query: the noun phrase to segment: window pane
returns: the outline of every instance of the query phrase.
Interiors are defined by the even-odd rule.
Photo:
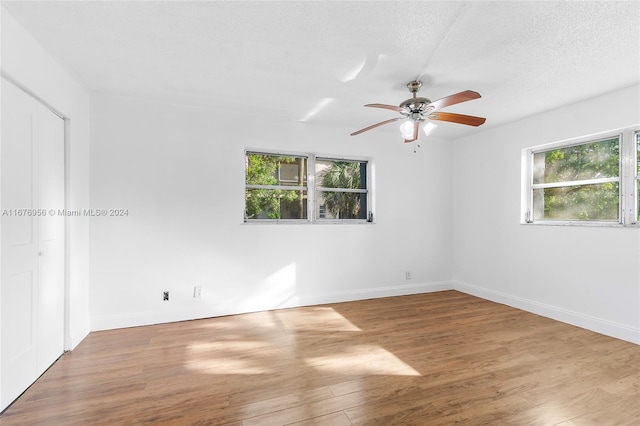
[[[303,157],[286,156],[272,155],[256,153],[247,153],[246,158],[246,185],[271,185],[294,186],[306,186],[307,182],[307,159]]]
[[[636,146],[637,146],[636,162],[637,164],[637,176],[640,176],[640,133],[638,133],[637,135],[636,133],[637,142]]]
[[[612,177],[619,177],[619,138],[610,139],[576,146],[566,147],[534,154],[534,167],[533,184],[573,181]]]
[[[364,193],[316,191],[316,211],[315,215],[316,219],[367,219],[367,195]]]
[[[637,133],[636,136],[637,141],[636,146],[636,170],[637,168],[636,177],[636,182],[637,190],[636,194],[637,206],[637,213],[638,217],[637,219],[640,223],[640,133]]]
[[[248,188],[246,191],[246,203],[245,214],[247,219],[307,219],[307,190],[292,190],[254,189]]]
[[[367,178],[367,162],[324,159],[317,159],[315,165],[315,180],[317,188],[360,189],[366,190]],[[316,206],[315,219],[367,219],[367,193],[362,193],[335,191],[322,191],[318,190],[315,192],[316,198]]]
[[[609,221],[618,221],[619,207],[619,185],[616,181],[607,183],[542,189],[534,189],[533,194],[533,220],[586,220]]]
[[[315,167],[316,186],[331,188],[366,189],[366,162],[329,160],[327,159],[317,159]]]

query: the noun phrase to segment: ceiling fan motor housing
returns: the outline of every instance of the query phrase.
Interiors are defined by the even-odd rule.
[[[428,98],[420,97],[415,97],[406,100],[399,104],[399,108],[401,108],[401,114],[404,110],[407,115],[415,113],[426,114],[431,112],[436,108],[428,105],[432,102]]]
[[[422,86],[422,81],[415,81],[408,82],[407,87],[413,95],[413,97],[406,100],[399,104],[400,112],[402,114],[417,121],[421,121],[424,120],[423,114],[427,114],[433,111],[435,108],[431,106],[427,106],[432,102],[428,98],[422,97],[417,97],[416,94]]]

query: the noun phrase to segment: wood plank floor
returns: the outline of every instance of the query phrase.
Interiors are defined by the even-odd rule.
[[[19,425],[244,425],[513,425],[640,425],[640,346],[453,291],[308,307],[92,333],[72,352],[65,355],[0,417],[2,426]]]

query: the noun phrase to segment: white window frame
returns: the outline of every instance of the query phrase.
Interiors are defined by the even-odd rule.
[[[631,226],[640,226],[638,222],[638,217],[640,213],[639,203],[640,195],[640,174],[638,171],[638,166],[640,163],[640,125],[638,127],[631,129],[632,134],[631,141],[628,145],[628,151],[627,156],[629,163],[628,167],[626,169],[629,175],[626,179],[627,185],[624,189],[627,195],[627,202],[626,209],[628,216],[628,224]]]
[[[521,224],[534,225],[589,226],[625,227],[638,227],[637,183],[639,179],[637,172],[637,136],[640,132],[640,125],[628,127],[528,148],[522,150],[522,188],[521,211]],[[587,179],[575,182],[566,182],[533,184],[534,170],[534,154],[562,148],[593,143],[615,137],[619,138],[619,150],[620,154],[619,173],[618,177]],[[533,196],[534,190],[554,187],[604,183],[606,182],[619,182],[619,206],[618,221],[574,220],[533,220]]]
[[[375,223],[373,178],[374,166],[372,159],[367,157],[326,155],[322,154],[246,148],[244,152],[244,180],[243,216],[245,224],[334,224],[338,223],[347,224],[360,224]],[[357,192],[366,194],[367,212],[367,219],[347,219],[315,218],[316,190],[329,191],[335,190],[330,188],[317,187],[315,183],[315,167],[316,159],[334,161],[362,162],[366,163],[366,189],[341,189],[340,192]],[[246,189],[258,187],[268,189],[286,189],[305,190],[307,194],[307,219],[247,219],[246,214]],[[246,185],[246,159],[248,154],[257,154],[277,156],[287,156],[303,158],[307,159],[307,186],[284,186]]]

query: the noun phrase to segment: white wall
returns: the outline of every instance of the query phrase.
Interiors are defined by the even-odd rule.
[[[68,127],[69,131],[65,138],[68,206],[72,209],[89,208],[89,95],[15,20],[4,8],[0,8],[1,13],[1,61],[0,65],[3,74],[18,83],[69,119]],[[70,329],[66,340],[68,348],[74,348],[90,331],[88,304],[89,252],[89,218],[74,218],[67,221],[69,261],[69,270],[67,286]]]
[[[93,330],[285,307],[420,292],[449,288],[452,274],[451,167],[452,143],[432,138],[416,153],[394,132],[375,132],[350,138],[351,127],[322,127],[307,123],[280,124],[261,122],[258,114],[247,119],[196,108],[107,96],[92,96],[91,197],[92,208],[128,208],[129,217],[91,219],[91,313]],[[244,192],[244,148],[264,148],[321,154],[371,156],[375,170],[376,224],[307,224],[303,225],[243,224]],[[202,300],[192,299],[194,285],[203,286]],[[161,301],[162,290],[171,292],[170,302]],[[405,281],[405,270],[413,271],[413,280]]]
[[[454,154],[454,281],[457,289],[627,340],[640,344],[640,229],[520,225],[521,175],[521,149],[632,125],[640,123],[640,87],[635,86],[580,103],[551,111],[455,141]]]

